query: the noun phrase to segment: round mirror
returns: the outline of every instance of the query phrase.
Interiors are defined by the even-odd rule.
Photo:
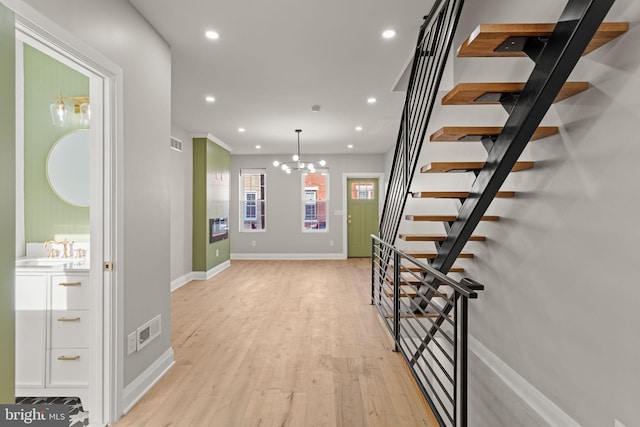
[[[72,205],[80,207],[88,207],[90,203],[89,169],[90,161],[90,134],[88,130],[79,130],[70,133],[59,139],[50,150],[47,162],[47,175],[50,186],[59,198]]]

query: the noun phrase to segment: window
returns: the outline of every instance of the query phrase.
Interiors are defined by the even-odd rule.
[[[240,232],[264,231],[266,227],[265,216],[265,169],[242,169],[240,172]]]
[[[352,183],[351,188],[351,198],[354,200],[374,200],[374,184],[370,182],[363,182],[361,183]]]
[[[245,198],[244,221],[253,221],[257,219],[257,193],[254,191],[245,191]]]
[[[305,173],[303,176],[303,200],[302,205],[303,231],[328,231],[328,204],[329,200],[328,181],[329,180],[328,173]]]

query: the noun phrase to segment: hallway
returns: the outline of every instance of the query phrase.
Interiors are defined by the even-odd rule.
[[[437,426],[436,422],[425,406],[400,357],[391,351],[391,340],[368,299],[370,291],[370,259],[352,259],[345,261],[233,261],[231,267],[208,281],[194,281],[172,293],[172,338],[176,364],[158,383],[116,426],[225,426]]]

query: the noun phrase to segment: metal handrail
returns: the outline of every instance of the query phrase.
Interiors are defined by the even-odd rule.
[[[453,427],[467,427],[467,396],[468,300],[478,296],[476,291],[485,288],[480,284],[468,278],[457,281],[391,245],[372,234],[372,255],[371,300],[382,316],[394,340],[394,351],[400,353],[433,412],[440,426]],[[408,263],[412,269],[406,269]]]
[[[420,261],[407,253],[392,246],[385,242],[377,236],[372,234],[370,236],[374,242],[378,242],[382,245],[389,247],[394,253],[398,253],[404,258],[410,261],[418,267],[433,276],[442,284],[449,286],[458,292],[462,296],[473,299],[477,298],[478,296],[477,292],[464,284],[462,282],[470,279],[464,279],[460,282],[455,281],[455,280],[432,267]],[[478,283],[474,281],[474,283]]]
[[[394,244],[398,230],[415,171],[422,144],[426,136],[427,128],[437,96],[464,0],[437,0],[421,25],[412,63],[412,68],[396,144],[383,211],[381,217],[379,234],[383,241]]]

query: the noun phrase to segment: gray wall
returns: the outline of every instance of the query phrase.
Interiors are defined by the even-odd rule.
[[[192,272],[192,211],[193,181],[192,138],[185,130],[173,124],[171,135],[183,142],[183,152],[178,152],[170,148],[170,165],[169,172],[171,209],[170,214],[170,265],[171,281],[179,279]]]
[[[284,159],[288,155],[231,155],[231,187],[230,232],[232,258],[236,256],[291,254],[302,257],[306,254],[325,255],[336,257],[343,253],[343,210],[343,173],[382,173],[384,168],[384,155],[314,155],[314,158],[323,157],[327,162],[329,169],[330,200],[329,205],[329,232],[303,233],[301,229],[301,195],[302,181],[299,173],[288,175],[272,165],[274,159]],[[239,232],[239,176],[241,168],[266,168],[266,201],[267,207],[266,232]]]
[[[126,335],[158,314],[162,314],[162,335],[142,350],[124,358],[124,383],[125,387],[170,348],[170,259],[169,255],[170,205],[168,174],[170,164],[169,149],[171,114],[171,60],[170,49],[162,39],[127,1],[67,0],[52,2],[48,0],[26,0],[28,4],[121,67],[123,71],[124,164],[120,164],[124,194],[122,224],[124,236],[122,264],[116,266],[123,272],[124,306],[124,332],[122,348],[126,348]]]
[[[478,231],[488,236],[488,242],[467,245],[476,255],[475,260],[457,262],[466,268],[469,275],[487,286],[471,305],[470,334],[580,425],[598,427],[613,426],[615,418],[628,427],[640,424],[640,393],[637,383],[640,377],[637,303],[640,299],[635,267],[640,230],[634,211],[640,207],[636,196],[640,187],[633,173],[640,158],[637,125],[640,121],[640,51],[637,46],[640,39],[640,3],[633,0],[618,0],[606,20],[611,21],[631,21],[631,30],[619,39],[581,59],[571,80],[588,80],[592,86],[587,92],[553,106],[542,124],[560,125],[560,135],[531,143],[521,159],[537,161],[535,169],[511,175],[502,188],[519,192],[514,200],[495,200],[488,212],[503,216],[499,223],[482,224]],[[518,395],[474,354],[470,366],[470,426],[530,426],[547,425],[531,407],[527,396]],[[566,2],[490,0],[465,4],[457,45],[480,23],[511,22],[556,22]],[[516,81],[526,79],[534,64],[527,59],[455,59],[455,82],[492,81]],[[437,107],[429,133],[444,125],[502,125],[508,116],[500,106]],[[421,164],[432,161],[483,160],[487,157],[478,143],[425,143]],[[414,184],[414,190],[469,189],[473,178],[463,174],[452,176],[420,176]],[[447,201],[410,201],[408,208],[418,212],[455,212],[455,204]],[[417,228],[414,224],[403,224],[404,232]]]
[[[14,15],[0,2],[0,150],[2,154],[0,161],[0,198],[3,202],[0,206],[0,243],[0,311],[0,339],[2,343],[0,347],[0,404],[12,404],[14,397],[15,314],[14,295],[15,265],[15,238],[16,234],[15,221],[16,180],[15,143],[15,68],[14,54],[15,44]]]

